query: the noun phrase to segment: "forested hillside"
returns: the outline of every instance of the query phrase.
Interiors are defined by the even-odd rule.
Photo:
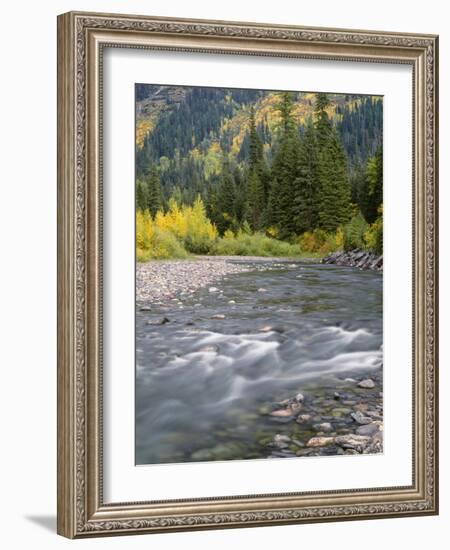
[[[382,251],[382,99],[378,97],[314,93],[276,92],[212,88],[136,85],[136,142],[137,208],[164,226],[163,216],[186,215],[187,209],[200,208],[203,216],[220,237],[256,233],[298,244],[303,250],[361,246]]]

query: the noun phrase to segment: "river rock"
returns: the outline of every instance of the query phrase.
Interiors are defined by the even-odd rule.
[[[267,289],[263,288],[258,288],[258,290],[256,291],[261,292],[267,292]]]
[[[219,289],[218,288],[213,286],[214,287],[209,287],[209,291],[210,293],[214,293],[219,292]]]
[[[278,448],[279,449],[284,449],[288,447],[290,442],[291,442],[291,438],[289,436],[282,434],[276,434],[274,437],[272,444]]]
[[[273,330],[273,327],[269,325],[266,325],[262,327],[259,330],[259,332],[269,332]]]
[[[382,423],[378,421],[376,421],[369,424],[362,425],[357,428],[356,430],[356,434],[361,435],[368,436],[372,436],[378,432],[382,429]]]
[[[212,319],[219,320],[223,320],[227,317],[223,314],[215,314],[210,318]]]
[[[295,400],[300,403],[303,403],[304,399],[304,395],[302,393],[298,393],[295,397]]]
[[[296,422],[300,424],[303,424],[311,421],[312,417],[310,414],[301,414],[296,418]]]
[[[370,424],[374,420],[370,417],[364,416],[363,412],[357,411],[356,412],[352,412],[350,415],[353,419],[356,422],[361,425]]]
[[[307,443],[307,447],[314,447],[312,448],[318,447],[322,447],[333,444],[336,438],[332,437],[321,436],[319,437],[311,437]]]
[[[316,424],[313,426],[316,431],[325,433],[333,431],[333,428],[331,424],[332,423],[326,422],[320,424]]]
[[[357,384],[358,386],[358,387],[366,389],[371,389],[375,387],[375,382],[371,379],[364,379]]]
[[[151,320],[147,321],[146,325],[163,325],[170,322],[170,319],[166,317],[164,317],[158,320]]]
[[[340,446],[345,449],[353,449],[361,453],[362,453],[367,446],[371,443],[372,439],[368,436],[359,435],[355,434],[350,434],[346,435],[342,435],[338,436],[334,439],[336,444]]]
[[[270,416],[275,417],[289,417],[293,416],[293,413],[291,409],[289,408],[283,408],[285,409],[280,409],[272,411],[270,414]]]
[[[365,411],[365,415],[370,417],[374,420],[379,421],[383,420],[382,414],[381,416],[379,411],[366,410],[368,411]]]
[[[228,304],[234,305],[232,304],[236,304],[235,300],[230,300],[229,299]]]

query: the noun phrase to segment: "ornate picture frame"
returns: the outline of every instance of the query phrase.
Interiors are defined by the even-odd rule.
[[[431,35],[317,28],[262,24],[71,12],[58,16],[58,533],[68,538],[328,521],[365,519],[438,514],[438,273],[438,37]],[[412,66],[413,82],[413,194],[413,353],[412,484],[408,486],[335,490],[325,491],[157,501],[149,493],[147,502],[105,503],[103,497],[103,431],[102,386],[103,379],[102,330],[103,323],[102,204],[103,168],[102,145],[102,58],[105,47],[209,53],[404,64]]]

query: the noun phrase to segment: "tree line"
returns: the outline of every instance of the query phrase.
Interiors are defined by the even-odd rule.
[[[254,231],[261,231],[286,240],[310,231],[321,230],[332,233],[348,224],[353,217],[361,215],[368,224],[372,224],[379,217],[383,196],[383,158],[381,142],[373,155],[363,161],[359,156],[356,161],[350,162],[343,143],[346,133],[362,115],[356,108],[351,123],[346,123],[345,133],[342,128],[343,117],[336,125],[328,113],[329,101],[327,94],[316,93],[313,114],[304,125],[298,124],[294,115],[294,95],[288,91],[278,94],[278,103],[274,106],[278,113],[280,122],[276,141],[268,155],[261,130],[256,124],[254,107],[250,111],[249,122],[245,140],[248,158],[246,163],[239,163],[224,153],[219,174],[199,190],[205,204],[208,217],[216,226],[221,236],[228,230],[236,231],[244,225]],[[148,209],[152,215],[165,207],[160,178],[156,164],[152,164],[138,181],[136,193],[137,207],[142,210]],[[175,188],[172,197],[180,203],[184,202],[180,188]]]

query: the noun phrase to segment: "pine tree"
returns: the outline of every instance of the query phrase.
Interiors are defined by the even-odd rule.
[[[378,216],[378,210],[383,201],[383,157],[382,146],[378,147],[374,156],[369,158],[367,162],[365,186],[363,190],[362,211],[365,218],[368,223],[373,223]]]
[[[150,172],[150,176],[147,182],[147,206],[153,217],[159,209],[161,211],[163,204],[162,195],[160,182],[157,171],[154,167]]]
[[[346,155],[336,130],[332,123],[326,110],[329,104],[327,94],[317,93],[314,109],[315,113],[315,121],[316,139],[318,151],[318,173],[317,202],[318,226],[328,231],[334,231],[340,226],[348,222],[351,216],[351,198]]]
[[[148,208],[148,189],[146,183],[138,179],[136,187],[136,209],[143,211]]]
[[[294,205],[295,185],[298,175],[298,166],[300,142],[297,126],[292,112],[293,108],[293,98],[291,93],[283,91],[280,95],[280,101],[277,107],[281,117],[281,134],[272,166],[272,178],[269,202],[269,222],[275,224],[282,239],[295,233],[295,210]]]
[[[314,229],[318,226],[319,190],[319,161],[318,148],[315,131],[312,121],[308,119],[304,132],[300,147],[299,154],[298,177],[295,183],[294,208],[295,218],[295,231],[299,234]]]
[[[223,165],[222,173],[217,196],[217,207],[218,211],[217,222],[217,227],[221,235],[228,229],[230,229],[235,225],[236,211],[235,213],[236,197],[236,191],[235,182],[228,163],[226,160]]]
[[[263,143],[256,129],[254,108],[252,107],[250,114],[249,129],[249,156],[248,167],[246,177],[246,207],[246,218],[250,225],[255,230],[261,229],[264,226],[267,201],[269,177],[266,163],[264,157]]]

